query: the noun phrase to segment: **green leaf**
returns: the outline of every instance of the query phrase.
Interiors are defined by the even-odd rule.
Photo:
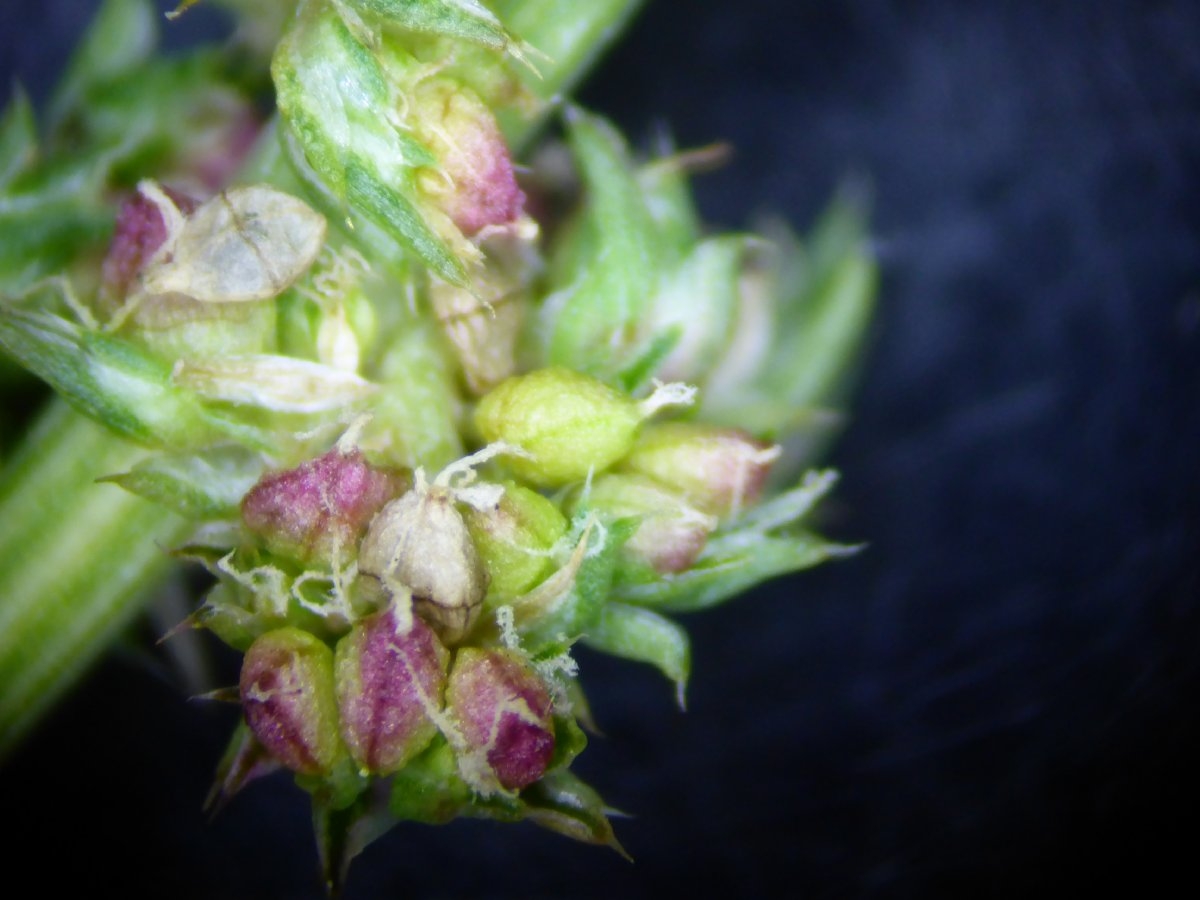
[[[654,665],[669,679],[675,683],[679,705],[683,709],[686,685],[690,670],[690,644],[686,632],[680,625],[651,610],[618,602],[610,602],[605,606],[596,622],[583,637],[584,643],[596,649],[622,658]]]
[[[241,500],[263,473],[265,466],[261,456],[244,448],[231,446],[216,448],[198,453],[174,453],[153,455],[125,473],[108,476],[102,479],[119,485],[129,491],[152,500],[191,520],[206,520],[237,517]]]

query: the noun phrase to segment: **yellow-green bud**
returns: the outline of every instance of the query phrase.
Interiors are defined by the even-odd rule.
[[[502,598],[514,597],[525,593],[542,581],[551,564],[548,552],[566,533],[568,525],[566,518],[552,502],[536,492],[511,482],[506,482],[504,494],[497,507],[483,510],[468,507],[463,515],[475,545],[490,576],[489,595]]]
[[[683,495],[689,503],[706,512],[721,516],[730,515],[756,502],[761,494],[772,465],[779,456],[779,448],[756,440],[744,431],[693,422],[667,422],[646,427],[632,450],[620,463],[621,470],[645,475]]]
[[[639,424],[644,416],[643,405],[598,380],[563,367],[550,367],[507,379],[482,399],[475,413],[476,426],[488,443],[501,441],[521,448],[527,457],[510,456],[509,465],[519,476],[541,487],[559,487],[586,478],[590,472],[601,472],[620,460],[632,447]]]

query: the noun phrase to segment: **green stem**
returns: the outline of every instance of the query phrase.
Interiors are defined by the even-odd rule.
[[[171,563],[166,550],[186,533],[182,519],[113,485],[95,483],[98,477],[126,470],[146,453],[71,410],[62,400],[54,400],[0,473],[0,759],[7,755],[43,713],[84,674],[122,628],[142,609],[152,586],[160,581]]]

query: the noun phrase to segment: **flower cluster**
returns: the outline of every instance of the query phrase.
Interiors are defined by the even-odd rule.
[[[692,156],[667,152],[640,162],[605,119],[559,102],[570,175],[515,164],[597,40],[635,4],[608,0],[571,11],[552,1],[300,0],[292,14],[272,17],[263,3],[242,10],[255,41],[237,53],[268,46],[278,112],[256,124],[237,82],[211,68],[176,98],[208,111],[226,100],[219,126],[206,112],[190,137],[151,119],[115,150],[95,112],[121,68],[82,66],[60,114],[91,139],[94,193],[72,206],[26,204],[53,225],[64,212],[95,218],[114,195],[123,198],[115,215],[54,271],[0,270],[0,347],[117,435],[146,449],[109,480],[168,509],[187,525],[177,553],[207,565],[215,582],[186,626],[206,629],[245,654],[236,695],[244,716],[219,769],[213,800],[222,804],[262,773],[287,768],[312,796],[331,883],[381,821],[443,822],[460,814],[532,822],[620,850],[599,796],[569,771],[589,720],[572,648],[578,643],[659,668],[683,698],[691,660],[686,632],[674,617],[725,601],[762,581],[847,552],[805,525],[834,474],[810,471],[788,487],[822,442],[868,317],[875,276],[853,205],[837,204],[807,247],[780,229],[765,238],[705,232],[686,184]],[[111,52],[141,47],[148,11],[142,0],[108,0],[100,25]],[[8,197],[45,189],[53,158],[30,153],[0,167]],[[3,148],[22,146],[12,118]]]

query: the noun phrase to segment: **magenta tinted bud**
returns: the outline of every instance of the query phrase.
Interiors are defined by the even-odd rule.
[[[497,782],[507,790],[519,790],[539,780],[546,771],[554,750],[554,738],[551,697],[540,678],[522,658],[508,651],[472,648],[459,650],[447,689],[447,704],[469,752],[483,755]]]
[[[167,225],[157,204],[139,191],[124,201],[118,211],[113,237],[102,265],[103,282],[110,292],[119,297],[127,294],[135,277],[165,241],[167,236]],[[196,200],[164,185],[163,191],[185,215],[193,211],[198,204]]]
[[[418,617],[408,617],[411,625],[406,632],[391,606],[359,622],[338,644],[335,656],[335,681],[341,720],[342,736],[354,760],[362,770],[383,775],[395,773],[428,744],[438,731],[429,713],[440,710],[450,655],[429,626]]]
[[[358,450],[343,451],[336,448],[293,469],[267,474],[248,492],[241,504],[242,518],[247,528],[262,540],[269,550],[305,562],[344,562],[351,559],[372,518],[391,498],[407,488],[407,477],[399,471],[371,466]]]
[[[243,661],[239,687],[244,716],[251,731],[266,750],[288,769],[301,774],[318,775],[329,773],[345,751],[339,734],[337,704],[334,690],[333,651],[318,638],[297,628],[287,627],[264,633],[249,647]]]
[[[493,114],[477,96],[453,81],[428,81],[419,92],[414,122],[436,123],[437,129],[430,128],[421,137],[430,142],[439,160],[439,172],[423,179],[423,185],[433,200],[464,235],[471,237],[490,226],[502,226],[515,222],[523,212],[525,197],[517,183],[510,152]]]

